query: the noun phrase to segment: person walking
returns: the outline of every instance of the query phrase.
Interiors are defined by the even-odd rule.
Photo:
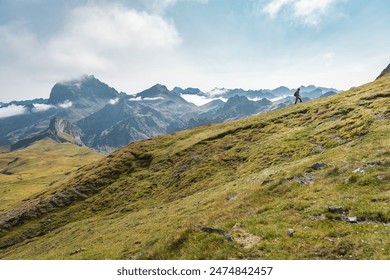
[[[299,88],[295,91],[294,95],[295,99],[295,104],[299,103],[298,102],[299,100],[301,104],[302,102],[302,100],[300,94],[300,88]]]

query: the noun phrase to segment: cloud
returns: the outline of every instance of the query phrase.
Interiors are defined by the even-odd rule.
[[[286,11],[283,15],[293,19],[298,20],[306,24],[315,26],[321,22],[323,16],[327,14],[331,5],[341,0],[315,0],[317,1],[309,0],[273,0],[263,7],[263,12],[267,14],[272,18],[274,18]]]
[[[201,96],[189,94],[182,94],[181,97],[186,100],[186,101],[194,104],[198,106],[201,106],[206,104],[216,99],[205,97],[207,96]]]
[[[34,112],[43,112],[49,110],[49,109],[54,108],[54,106],[46,104],[33,104],[34,108],[31,110]]]
[[[96,69],[115,68],[115,64],[123,60],[132,60],[133,57],[142,54],[162,50],[170,50],[180,43],[180,38],[174,26],[159,16],[142,13],[116,5],[111,6],[87,6],[76,8],[72,13],[61,35],[54,38],[47,45],[50,60],[63,67],[68,66],[72,68],[77,65],[88,72]]]
[[[273,18],[274,17],[279,13],[282,8],[292,2],[291,0],[274,0],[270,2],[263,8],[263,11]]]
[[[209,0],[139,0],[137,1],[142,3],[140,4],[143,4],[145,8],[154,13],[161,14],[162,14],[169,8],[180,2],[196,2],[202,4],[207,4]]]
[[[118,103],[119,102],[119,98],[117,98],[109,100],[109,104],[112,105],[114,105]]]
[[[130,97],[129,100],[132,101],[149,101],[164,100],[164,98],[162,97],[151,97],[147,98],[149,97],[144,98],[140,97]]]
[[[67,109],[71,108],[73,105],[74,104],[70,101],[68,100],[63,103],[58,105],[60,108]]]
[[[140,82],[147,77],[154,80],[165,68],[165,75],[169,75],[166,66],[170,62],[174,65],[178,65],[181,60],[178,56],[176,49],[181,43],[181,39],[172,21],[168,20],[157,14],[142,12],[117,4],[93,4],[74,8],[65,18],[64,23],[57,33],[48,37],[40,37],[29,29],[27,25],[10,23],[6,25],[0,26],[0,58],[3,62],[0,66],[0,82],[3,86],[3,92],[10,95],[9,99],[14,98],[15,94],[20,95],[19,99],[30,97],[34,91],[37,97],[49,92],[53,84],[60,80],[65,80],[85,74],[95,74],[103,79],[113,81],[113,86],[129,84],[129,76]],[[138,88],[144,88],[146,83]],[[169,1],[163,1],[168,5]]]
[[[28,112],[26,108],[23,106],[12,105],[14,104],[11,105],[6,107],[0,108],[0,119],[3,118],[11,117],[13,116],[25,114]]]
[[[215,88],[205,94],[210,97],[217,97],[221,96],[229,91],[228,89],[222,88],[223,89],[217,88]]]

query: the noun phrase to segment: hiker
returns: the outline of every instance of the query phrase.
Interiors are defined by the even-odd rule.
[[[295,104],[299,103],[298,102],[298,99],[302,104],[302,100],[301,97],[299,93],[300,93],[300,88],[298,88],[295,92],[294,94],[295,98]]]

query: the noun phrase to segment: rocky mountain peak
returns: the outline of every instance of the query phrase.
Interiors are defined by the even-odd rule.
[[[50,95],[48,102],[48,104],[59,104],[63,103],[67,101],[75,101],[81,98],[92,99],[113,99],[118,97],[119,93],[115,89],[110,87],[106,84],[97,79],[92,75],[88,76],[84,76],[79,79],[63,82],[56,83],[52,89]]]
[[[178,96],[178,94],[172,91],[169,91],[165,85],[157,84],[152,87],[146,90],[141,92],[136,95],[137,99],[139,97],[143,99],[146,98],[156,98],[161,97]]]
[[[179,87],[175,87],[172,91],[178,94],[184,94],[193,95],[204,96],[204,94],[200,89],[191,87],[184,89],[183,89]]]

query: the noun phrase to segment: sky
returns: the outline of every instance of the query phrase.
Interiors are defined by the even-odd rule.
[[[390,1],[383,0],[158,0],[0,0],[0,101],[23,100],[41,97],[47,98],[55,83],[79,78],[84,75],[92,75],[120,91],[134,94],[159,83],[169,87],[196,87],[206,92],[215,88],[271,89],[283,85],[292,88],[311,84],[345,90],[374,80],[390,62],[390,38],[388,30],[390,23]]]

